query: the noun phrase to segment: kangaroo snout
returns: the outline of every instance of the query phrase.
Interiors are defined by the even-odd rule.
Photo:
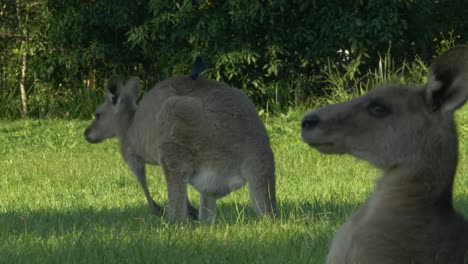
[[[320,121],[320,119],[317,115],[312,113],[313,114],[307,114],[303,119],[301,123],[302,130],[310,130],[317,126]]]
[[[87,127],[84,132],[85,139],[90,143],[98,143],[102,140],[97,138],[96,138],[92,136],[92,129],[91,131],[90,127]]]

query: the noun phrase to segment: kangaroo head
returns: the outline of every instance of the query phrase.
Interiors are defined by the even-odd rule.
[[[422,89],[396,84],[387,85],[373,89],[365,95],[346,102],[331,105],[308,112],[302,120],[302,138],[306,143],[324,153],[343,153],[350,154],[367,161],[377,167],[384,169],[401,166],[411,166],[422,162],[432,155],[436,157],[442,156],[448,147],[452,159],[456,159],[457,136],[453,120],[454,111],[464,104],[468,97],[468,46],[458,46],[442,54],[432,63],[427,83]],[[449,157],[441,157],[442,160]]]
[[[127,81],[124,86],[119,76],[111,76],[108,81],[107,87],[108,89],[108,97],[105,102],[98,106],[94,114],[95,118],[91,125],[86,128],[85,135],[86,140],[91,143],[98,143],[105,139],[112,138],[118,135],[121,131],[126,129],[130,124],[131,119],[136,109],[136,103],[139,93],[140,82],[138,77],[133,77]]]

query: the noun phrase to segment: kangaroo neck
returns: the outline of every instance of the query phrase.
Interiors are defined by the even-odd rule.
[[[410,210],[420,209],[423,210],[435,210],[440,211],[453,210],[452,201],[452,194],[453,184],[457,163],[457,149],[444,151],[443,155],[429,155],[429,157],[435,157],[416,163],[422,165],[414,166],[400,166],[385,170],[383,176],[378,182],[376,190],[376,194],[384,197],[383,204],[386,199],[388,206],[394,206],[402,210],[406,208]]]
[[[118,115],[118,124],[117,128],[116,135],[119,140],[121,145],[122,151],[126,148],[130,147],[130,143],[131,143],[129,134],[131,126],[132,126],[134,117],[136,110],[134,109],[128,108],[130,109],[121,109],[122,112]]]

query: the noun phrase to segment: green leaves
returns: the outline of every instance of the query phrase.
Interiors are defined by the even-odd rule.
[[[138,46],[144,46],[148,40],[148,28],[146,24],[145,24],[131,28],[129,32],[125,35],[127,35],[127,40],[130,45],[131,48],[135,48]]]
[[[316,95],[321,95],[326,88],[324,71],[330,66],[336,67],[338,75],[346,75],[356,58],[360,62],[352,78],[360,79],[369,69],[378,66],[380,54],[386,53],[391,45],[392,58],[399,64],[420,54],[425,63],[429,60],[433,49],[437,52],[442,49],[432,39],[441,32],[449,32],[454,29],[454,36],[461,36],[440,45],[453,45],[454,40],[465,42],[468,38],[468,23],[463,21],[466,0],[441,1],[359,0],[348,1],[330,0],[300,1],[275,0],[261,1],[235,0],[231,1],[211,0],[194,1],[190,0],[106,0],[98,1],[48,0],[44,1],[20,1],[19,13],[23,23],[18,23],[16,5],[13,1],[0,5],[0,91],[5,91],[1,96],[16,98],[19,83],[21,54],[28,54],[26,88],[31,98],[43,96],[53,97],[57,94],[75,93],[75,86],[99,92],[109,74],[117,73],[123,76],[138,75],[145,81],[144,88],[148,89],[157,82],[174,75],[188,74],[193,59],[200,54],[208,63],[207,77],[225,81],[231,85],[243,89],[260,108],[286,109],[292,104],[303,102]],[[0,106],[0,116],[7,111]]]

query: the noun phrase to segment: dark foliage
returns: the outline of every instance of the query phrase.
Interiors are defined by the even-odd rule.
[[[208,68],[204,75],[210,78],[218,79],[245,90],[258,106],[280,109],[305,100],[312,94],[320,94],[324,86],[322,71],[330,65],[343,70],[351,60],[358,57],[364,60],[362,72],[376,65],[380,54],[390,52],[397,63],[413,59],[418,55],[428,62],[433,54],[433,39],[442,33],[453,32],[465,43],[468,37],[468,29],[466,0],[441,1],[367,0],[340,1],[336,0],[295,1],[287,0],[254,1],[240,0],[116,0],[108,1],[49,0],[45,1],[10,1],[0,7],[0,90],[2,97],[17,98],[20,66],[19,58],[22,53],[28,54],[28,67],[27,84],[32,116],[43,116],[48,107],[44,106],[54,98],[58,109],[69,105],[75,91],[79,87],[92,90],[102,89],[105,79],[115,72],[124,76],[138,75],[143,79],[146,90],[155,82],[176,74],[188,74],[196,56],[201,55],[207,63]],[[68,114],[74,116],[88,116],[89,110],[77,111]],[[20,47],[20,38],[26,38],[26,46]],[[12,104],[4,112],[12,113]]]

